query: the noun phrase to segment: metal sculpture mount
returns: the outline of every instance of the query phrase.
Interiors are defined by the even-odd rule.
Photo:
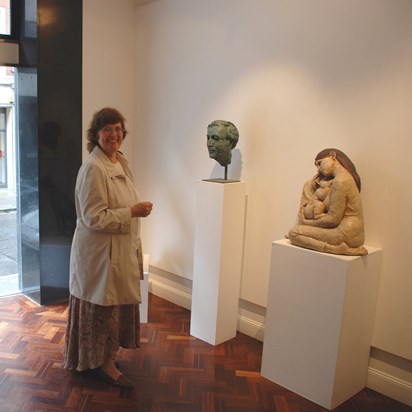
[[[205,181],[211,181],[221,183],[237,182],[237,180],[228,180],[228,166],[231,162],[232,158],[232,151],[235,147],[239,139],[239,134],[238,130],[234,124],[228,121],[220,120],[215,120],[208,125],[207,130],[207,146],[210,158],[215,159],[220,165],[224,167],[224,179],[205,179]]]

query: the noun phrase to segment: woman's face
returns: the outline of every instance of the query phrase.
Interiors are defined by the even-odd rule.
[[[119,149],[122,144],[124,139],[123,130],[121,122],[113,124],[108,124],[98,131],[98,141],[99,145],[102,149],[109,157],[114,155]]]
[[[332,176],[334,175],[334,171],[335,159],[331,156],[327,156],[327,157],[315,161],[315,166],[317,167],[318,173],[324,176]]]

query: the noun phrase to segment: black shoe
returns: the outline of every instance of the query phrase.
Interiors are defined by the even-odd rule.
[[[111,384],[119,387],[128,389],[133,388],[134,388],[134,384],[127,378],[122,374],[116,379],[113,378],[106,373],[100,368],[99,370],[99,374],[102,379]]]

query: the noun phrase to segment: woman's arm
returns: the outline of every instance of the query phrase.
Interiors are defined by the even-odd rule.
[[[126,233],[130,232],[130,225],[132,216],[130,207],[125,207],[110,209],[108,202],[108,181],[104,170],[95,165],[91,164],[90,166],[83,169],[79,177],[76,189],[80,211],[81,217],[86,226],[93,230],[112,233]]]

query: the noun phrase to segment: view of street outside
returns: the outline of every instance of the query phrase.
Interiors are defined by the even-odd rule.
[[[15,140],[14,103],[15,99],[14,92],[14,84],[15,68],[8,66],[0,66],[0,296],[7,295],[19,292],[19,268],[17,238],[16,182],[16,153]],[[11,16],[11,0],[0,0],[0,35],[12,35]]]
[[[17,246],[17,224],[16,201],[16,192],[5,189],[0,189],[0,296],[8,295],[19,292],[18,255]]]

